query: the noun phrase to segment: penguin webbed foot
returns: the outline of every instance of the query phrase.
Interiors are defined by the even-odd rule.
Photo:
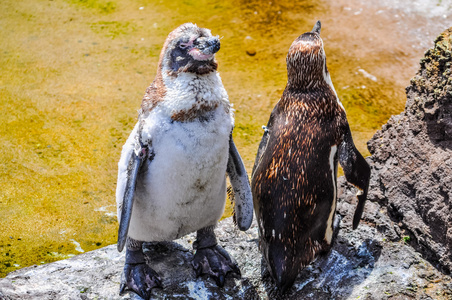
[[[224,287],[225,278],[228,273],[233,273],[236,278],[240,278],[241,274],[240,270],[237,265],[234,259],[220,246],[216,244],[216,245],[200,249],[197,249],[192,263],[197,277],[206,274],[213,277],[219,287]]]
[[[120,295],[122,295],[128,291],[134,292],[135,293],[144,299],[150,299],[151,295],[151,290],[156,287],[163,288],[160,276],[150,267],[146,263],[144,259],[144,255],[141,250],[133,251],[127,250],[126,257],[126,261],[123,272],[121,278],[120,291]]]

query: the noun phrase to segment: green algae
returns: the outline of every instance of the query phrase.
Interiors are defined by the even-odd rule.
[[[108,14],[114,12],[116,8],[116,3],[112,1],[108,1],[90,0],[69,0],[67,1],[75,5],[90,9],[93,9],[101,13]]]
[[[217,56],[221,76],[235,109],[236,119],[234,138],[247,168],[251,170],[258,144],[272,108],[279,99],[286,83],[285,57],[290,44],[299,34],[311,29],[315,21],[327,11],[326,4],[310,1],[280,1],[276,3],[256,1],[174,1],[170,2],[144,1],[139,4],[131,1],[58,0],[52,1],[27,1],[4,1],[0,2],[0,23],[2,27],[0,66],[0,94],[2,113],[0,117],[0,178],[0,215],[2,231],[0,238],[0,276],[21,267],[54,261],[116,242],[115,196],[117,164],[122,146],[133,127],[144,91],[154,77],[161,47],[168,33],[182,23],[193,22],[211,29],[213,33],[221,35],[221,49]],[[341,45],[324,41],[333,81],[347,111],[356,144],[361,152],[367,153],[366,142],[389,116],[402,110],[404,102],[403,89],[384,79],[374,82],[355,74],[353,53],[341,51]],[[361,67],[370,71],[375,64],[374,57],[360,60]],[[230,215],[232,209],[228,204],[225,215]],[[253,56],[246,54],[251,48]],[[327,25],[323,32],[329,33]]]
[[[132,34],[135,30],[135,29],[131,24],[130,22],[107,21],[99,21],[101,22],[96,22],[91,24],[90,26],[92,30],[96,33],[104,35],[108,37],[115,38],[119,36],[120,35]]]

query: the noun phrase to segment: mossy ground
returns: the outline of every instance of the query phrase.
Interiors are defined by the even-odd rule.
[[[163,1],[31,0],[0,2],[0,26],[2,33],[0,40],[0,100],[2,113],[0,117],[0,176],[1,180],[0,199],[0,277],[20,267],[49,262],[79,253],[77,242],[85,252],[116,242],[117,224],[114,214],[117,164],[122,146],[134,124],[143,93],[154,77],[161,45],[170,31],[185,22],[194,22],[221,36],[221,49],[217,56],[220,73],[236,112],[235,141],[250,172],[259,140],[272,108],[282,93],[286,81],[285,58],[289,46],[298,35],[311,29],[316,20],[325,18],[322,31],[332,79],[347,111],[356,144],[361,152],[367,156],[366,142],[390,115],[401,111],[405,100],[403,87],[384,77],[375,82],[356,73],[358,57],[360,67],[370,72],[398,62],[381,54],[377,59],[360,54],[359,49],[351,50],[334,37],[338,32],[327,13],[326,3],[316,1],[302,1],[294,4],[290,1],[269,2],[236,0],[228,2],[202,0],[195,3],[188,1]]]

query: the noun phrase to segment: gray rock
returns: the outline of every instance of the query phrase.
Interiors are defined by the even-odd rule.
[[[394,230],[398,235],[402,234],[410,237],[411,245],[440,270],[448,274],[452,271],[452,106],[451,51],[452,27],[438,37],[433,48],[427,51],[420,64],[420,69],[407,89],[406,110],[399,115],[394,116],[374,136],[367,144],[372,155],[369,161],[372,167],[372,177],[369,198],[379,204],[395,224]]]
[[[148,253],[154,258],[149,264],[162,276],[165,289],[154,289],[152,299],[358,299],[398,299],[396,297],[422,299],[450,299],[452,295],[452,281],[423,259],[413,248],[402,241],[392,242],[373,224],[362,224],[353,232],[349,223],[344,222],[337,241],[329,255],[320,258],[301,273],[291,290],[283,296],[278,294],[267,272],[261,266],[261,257],[258,251],[256,223],[246,233],[236,230],[230,218],[221,222],[216,230],[220,244],[235,258],[242,272],[242,279],[228,277],[224,288],[218,288],[213,280],[207,277],[197,278],[191,266],[193,255],[191,244],[196,236],[192,234],[174,242],[145,245]],[[140,299],[134,295],[118,296],[120,277],[124,261],[124,254],[117,252],[115,244],[107,247],[80,255],[69,259],[45,265],[28,267],[9,274],[6,278],[0,279],[0,299]],[[341,212],[351,214],[354,207],[344,201]],[[382,222],[391,222],[388,218]],[[347,204],[351,211],[346,211]]]

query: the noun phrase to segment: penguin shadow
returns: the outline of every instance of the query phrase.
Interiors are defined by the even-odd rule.
[[[185,241],[183,245],[176,242],[153,242],[151,243],[144,243],[143,247],[146,261],[146,263],[158,273],[162,281],[163,288],[153,288],[150,299],[231,299],[244,292],[251,295],[258,295],[254,287],[248,279],[244,278],[238,278],[232,274],[228,273],[223,287],[217,286],[215,280],[206,275],[197,277],[192,265],[194,256],[194,252],[191,248],[191,244]],[[133,293],[130,293],[130,299],[138,300],[142,298]]]
[[[331,299],[346,299],[353,291],[354,287],[359,285],[372,273],[375,264],[378,260],[381,254],[382,246],[377,240],[371,239],[367,239],[359,241],[349,239],[339,235],[336,240],[330,252],[320,256],[312,263],[300,272],[292,287],[282,295],[277,288],[268,271],[263,260],[261,262],[261,270],[262,282],[269,300]]]

